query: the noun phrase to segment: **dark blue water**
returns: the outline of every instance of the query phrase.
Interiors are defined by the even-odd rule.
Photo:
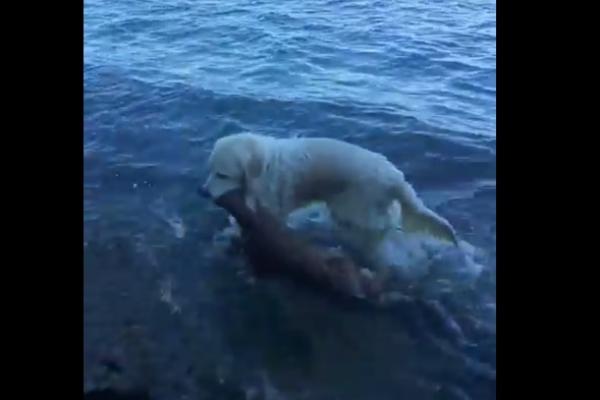
[[[383,153],[404,172],[426,202],[453,223],[461,237],[480,250],[483,270],[474,283],[452,284],[444,296],[453,304],[458,319],[489,328],[493,334],[475,335],[477,359],[495,370],[495,220],[496,216],[495,63],[495,0],[441,1],[310,0],[300,1],[85,0],[84,111],[85,386],[148,387],[156,398],[375,399],[494,398],[495,381],[482,377],[465,359],[416,340],[402,325],[386,317],[342,310],[310,294],[274,283],[250,283],[237,256],[224,254],[212,236],[226,225],[225,213],[197,198],[194,191],[204,178],[206,157],[215,138],[247,130],[280,137],[323,136],[343,139]],[[119,369],[108,368],[106,359],[118,364]]]

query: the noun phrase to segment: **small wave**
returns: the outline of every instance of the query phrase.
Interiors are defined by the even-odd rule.
[[[163,198],[161,198],[153,204],[150,208],[156,215],[170,226],[172,230],[175,237],[179,239],[183,239],[186,234],[186,227],[181,217],[174,211],[169,208]]]
[[[481,275],[485,267],[481,262],[485,257],[485,252],[464,240],[459,241],[458,247],[446,244],[423,234],[409,234],[398,232],[387,251],[386,258],[402,269],[397,272],[400,272],[414,284],[430,285],[429,289],[440,288],[438,292],[449,291],[456,285],[473,285]],[[334,226],[327,208],[322,204],[318,203],[296,211],[288,217],[288,226],[309,236],[320,244],[335,247],[342,246],[337,239]]]
[[[174,280],[170,275],[160,281],[159,288],[159,296],[160,300],[166,304],[170,309],[171,313],[176,314],[181,313],[181,307],[174,297],[173,290],[174,292]]]

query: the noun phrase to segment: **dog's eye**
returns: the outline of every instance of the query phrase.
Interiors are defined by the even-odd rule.
[[[217,172],[216,174],[215,172],[215,176],[220,179],[229,179],[229,176],[225,174]]]

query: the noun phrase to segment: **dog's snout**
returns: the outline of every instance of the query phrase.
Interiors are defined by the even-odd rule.
[[[198,195],[205,198],[211,198],[211,196],[205,184],[204,186],[199,187],[197,191]]]

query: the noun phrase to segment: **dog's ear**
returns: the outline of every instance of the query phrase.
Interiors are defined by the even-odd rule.
[[[252,179],[256,178],[262,174],[263,170],[264,162],[264,158],[257,156],[253,155],[250,159],[248,163],[247,174],[248,174],[248,178]]]
[[[266,155],[265,150],[262,146],[255,142],[250,148],[249,157],[247,161],[245,170],[246,172],[246,179],[253,179],[258,177],[263,173],[266,161]]]

